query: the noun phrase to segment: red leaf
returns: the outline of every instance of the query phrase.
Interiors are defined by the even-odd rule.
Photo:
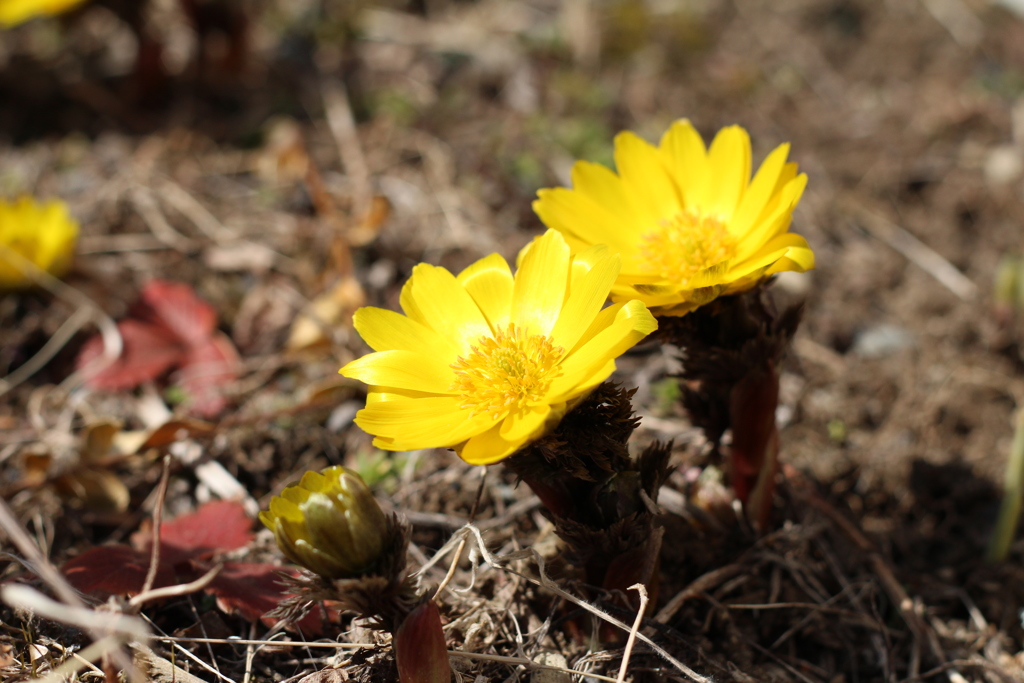
[[[176,377],[177,384],[185,390],[190,400],[190,413],[206,418],[216,417],[227,405],[228,401],[223,392],[224,387],[237,379],[241,363],[240,358],[231,340],[221,332],[201,344],[190,347]]]
[[[246,515],[243,505],[234,501],[213,501],[203,505],[193,512],[164,523],[161,527],[161,555],[173,566],[185,560],[209,558],[215,554],[247,545],[253,536],[251,532],[252,520]],[[151,536],[140,545],[149,546]]]
[[[106,595],[131,595],[141,592],[149,566],[149,556],[122,545],[92,547],[66,563],[62,566],[62,572],[73,587],[84,593],[94,593]],[[153,587],[163,587],[175,584],[174,572],[165,563],[161,561]]]
[[[216,327],[217,313],[213,307],[198,297],[190,285],[159,280],[151,280],[144,287],[140,297],[138,317],[146,317],[157,323],[162,325],[188,345],[199,345],[205,343],[213,333]]]
[[[143,382],[154,379],[185,358],[185,350],[181,343],[159,326],[131,319],[124,319],[117,326],[124,344],[121,356],[114,362],[96,374],[87,375],[86,383],[94,388],[112,390],[134,388]],[[77,358],[76,367],[81,371],[102,356],[104,347],[102,336],[97,334],[85,343]]]
[[[284,567],[262,563],[225,563],[222,570],[207,587],[207,591],[217,597],[218,607],[228,613],[238,613],[250,621],[261,620],[269,626],[273,625],[277,620],[273,618],[263,618],[266,613],[276,608],[278,604],[287,594],[280,574]],[[320,611],[317,607],[296,624],[305,634],[316,635],[322,631],[322,627]]]

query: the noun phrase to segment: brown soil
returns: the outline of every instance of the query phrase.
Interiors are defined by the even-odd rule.
[[[157,3],[156,18],[182,67],[139,101],[127,29],[100,6],[0,34],[0,193],[62,197],[83,224],[78,258],[65,282],[115,320],[125,315],[144,281],[156,277],[188,283],[217,309],[247,368],[214,435],[196,439],[199,460],[173,468],[167,514],[184,512],[212,493],[195,464],[215,460],[260,504],[306,470],[341,463],[372,475],[375,491],[414,522],[412,563],[425,563],[476,510],[489,550],[500,555],[529,546],[550,560],[549,575],[574,595],[589,595],[559,558],[551,528],[529,490],[497,465],[484,474],[446,451],[380,459],[350,418],[363,400],[356,385],[337,380],[337,367],[365,351],[343,313],[324,344],[309,352],[285,351],[295,313],[351,273],[372,305],[396,307],[400,285],[420,260],[458,269],[493,250],[510,257],[543,227],[529,208],[537,188],[565,183],[573,158],[610,162],[613,133],[629,128],[654,141],[674,118],[688,117],[705,136],[736,122],[750,131],[756,162],[783,141],[811,180],[792,225],[817,252],[817,270],[805,277],[782,277],[772,287],[779,300],[807,299],[805,314],[782,376],[782,470],[771,531],[759,537],[741,523],[697,519],[684,494],[706,460],[700,439],[665,393],[674,360],[648,344],[624,358],[618,380],[637,387],[638,443],[675,437],[674,471],[663,499],[665,535],[660,596],[644,632],[671,655],[713,681],[1024,681],[1024,572],[1019,541],[1003,564],[982,561],[998,507],[1014,410],[1024,395],[1020,326],[997,315],[989,295],[999,258],[1024,250],[1024,19],[987,0],[712,0],[672,3],[639,0],[327,2],[254,4],[251,57],[243,74],[188,64],[189,28],[170,3]],[[78,462],[74,442],[91,419],[114,418],[127,430],[142,428],[162,386],[113,394],[59,389],[94,326],[84,323],[29,380],[0,397],[0,491],[56,565],[93,545],[125,540],[150,513],[159,467],[150,453],[111,466],[132,497],[126,511],[109,513],[84,508],[29,480],[31,454],[52,454],[50,474]],[[623,645],[588,646],[581,609],[517,574],[538,575],[532,561],[476,569],[464,558],[442,603],[450,648],[518,658],[558,652],[572,669],[616,677]],[[387,641],[344,620],[327,636],[374,647],[355,651],[192,643],[185,646],[220,675],[177,652],[174,661],[202,680],[283,680],[346,662],[336,680],[397,680]],[[0,375],[14,371],[41,350],[79,305],[66,294],[34,289],[0,298]],[[90,641],[80,630],[0,607],[0,670],[8,681],[31,679],[30,641],[46,652],[37,668]],[[193,595],[145,607],[156,628],[170,635],[260,638],[266,631]],[[547,680],[513,662],[452,657],[463,681]],[[324,188],[319,191],[288,170],[303,148],[274,146],[285,129],[274,116],[294,119]],[[627,681],[689,680],[686,674],[638,643]],[[359,228],[380,234],[351,248],[352,270],[340,273],[332,245]],[[360,219],[370,195],[384,196],[391,207],[382,221]],[[247,557],[272,560],[277,553],[265,532]],[[33,581],[31,572],[9,557],[1,578]],[[597,597],[601,607],[629,624],[635,616]],[[446,572],[447,558],[425,576],[436,585]],[[157,655],[171,657],[169,644],[153,642]]]

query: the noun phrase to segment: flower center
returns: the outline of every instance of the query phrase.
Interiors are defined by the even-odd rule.
[[[643,236],[640,250],[649,272],[677,283],[684,289],[691,289],[710,285],[703,277],[715,270],[722,270],[736,253],[737,242],[729,233],[723,221],[713,216],[704,216],[697,212],[686,210],[663,222],[662,227]]]
[[[519,406],[540,402],[546,394],[552,379],[557,376],[558,364],[565,352],[562,348],[554,345],[548,336],[527,333],[523,328],[510,324],[506,331],[500,331],[493,336],[481,336],[467,357],[460,357],[450,367],[454,370],[456,377],[451,389],[462,394],[462,407],[471,410],[474,415],[487,412],[495,421]]]

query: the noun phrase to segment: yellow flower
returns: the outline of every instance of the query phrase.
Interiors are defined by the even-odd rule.
[[[299,484],[288,487],[270,502],[268,511],[261,511],[259,516],[264,525],[271,529],[283,554],[292,561],[328,579],[355,578],[371,570],[384,551],[384,540],[388,527],[386,517],[361,478],[339,466],[325,468],[321,473],[309,471],[304,474]]]
[[[62,275],[70,266],[80,226],[70,216],[65,204],[59,201],[38,203],[29,197],[23,197],[13,202],[0,201],[0,288],[15,288],[28,286],[33,283],[30,273],[26,272],[26,261],[55,276]]]
[[[0,27],[9,27],[19,24],[39,15],[53,15],[66,11],[84,0],[0,0]]]
[[[400,303],[406,315],[378,308],[361,308],[354,314],[355,327],[375,352],[347,364],[340,372],[370,385],[366,408],[357,414],[356,424],[377,437],[373,444],[388,450],[452,447],[469,463],[486,465],[504,458],[553,427],[572,406],[615,371],[615,359],[658,326],[641,301],[622,302],[602,309],[619,269],[620,259],[603,245],[590,248],[572,257],[563,236],[551,230],[524,249],[516,276],[497,253],[479,260],[455,277],[444,268],[419,263],[401,292]]]
[[[533,207],[546,225],[563,233],[574,252],[595,244],[605,244],[622,255],[622,269],[610,295],[614,301],[640,299],[657,315],[682,315],[720,296],[746,291],[771,274],[789,270],[801,272],[814,268],[814,255],[804,237],[788,232],[792,213],[806,185],[806,175],[797,173],[797,165],[786,161],[790,145],[782,144],[769,154],[751,181],[751,148],[748,133],[737,125],[719,131],[709,149],[687,119],[672,124],[656,148],[628,131],[615,138],[616,173],[598,164],[578,161],[572,169],[572,188],[541,189]]]

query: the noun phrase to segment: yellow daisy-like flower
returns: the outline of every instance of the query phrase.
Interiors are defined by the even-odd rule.
[[[79,4],[85,0],[0,0],[0,27],[10,27],[24,22],[36,16],[45,15],[54,15],[65,11]]]
[[[79,229],[77,222],[71,217],[65,204],[59,201],[37,202],[29,197],[23,197],[13,202],[0,201],[0,288],[10,289],[29,286],[34,282],[24,266],[26,261],[55,276],[59,276],[66,272],[71,263]]]
[[[598,164],[578,161],[572,169],[572,188],[541,189],[533,207],[546,225],[563,233],[574,252],[596,244],[605,244],[622,255],[622,269],[611,293],[613,301],[640,299],[657,315],[683,315],[719,296],[746,291],[771,274],[789,270],[801,272],[814,268],[814,255],[804,237],[788,232],[794,209],[806,185],[806,175],[797,173],[797,164],[786,162],[790,145],[784,143],[771,152],[751,180],[751,144],[746,130],[734,125],[717,133],[709,149],[687,119],[672,124],[657,148],[628,131],[615,138],[615,161],[618,173]]]
[[[622,302],[602,309],[620,267],[620,258],[602,245],[588,248],[572,257],[563,236],[550,230],[525,249],[514,277],[507,262],[496,253],[481,259],[456,276],[445,269],[427,264],[417,264],[399,299],[405,314],[367,306],[356,311],[353,324],[374,352],[347,364],[340,372],[370,385],[366,408],[357,413],[356,424],[375,436],[374,445],[389,450],[452,447],[469,463],[490,464],[508,456],[555,425],[570,408],[614,371],[616,358],[658,327],[641,301]]]

